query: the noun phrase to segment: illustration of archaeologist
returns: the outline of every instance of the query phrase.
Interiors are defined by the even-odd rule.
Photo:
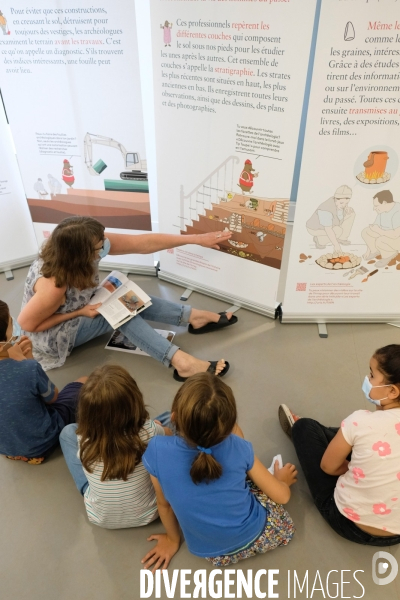
[[[336,252],[342,252],[341,245],[348,245],[351,243],[348,239],[352,229],[355,217],[354,209],[348,206],[352,196],[352,191],[350,187],[346,185],[342,185],[335,191],[334,195],[320,205],[306,223],[307,231],[312,237],[317,249],[324,249],[327,244],[332,244]]]
[[[382,258],[375,263],[374,267],[381,268],[386,266],[400,251],[400,202],[394,202],[392,193],[388,190],[384,190],[375,194],[373,198],[373,209],[377,212],[377,216],[373,224],[369,226],[362,231],[362,237],[366,243],[368,250],[364,257],[368,261],[380,254]]]
[[[51,198],[61,193],[62,189],[61,183],[54,177],[50,174],[48,174],[48,184],[50,191]]]
[[[67,159],[64,159],[63,163],[62,178],[65,184],[72,188],[73,183],[74,185],[75,178],[73,174],[73,168],[72,166]]]
[[[171,33],[172,23],[170,23],[166,20],[164,24],[159,27],[163,29],[163,37],[165,46],[171,46]]]
[[[37,192],[39,200],[40,199],[44,199],[47,197],[48,193],[44,186],[44,185],[41,178],[38,178],[33,187],[36,192]]]
[[[258,173],[255,173],[255,169],[252,166],[252,162],[248,159],[244,162],[244,167],[240,175],[239,180],[238,186],[241,188],[244,193],[250,193],[252,189],[253,185],[253,179],[258,177]]]
[[[7,26],[7,21],[1,10],[0,11],[0,26],[2,30],[4,35],[8,35],[10,33]]]

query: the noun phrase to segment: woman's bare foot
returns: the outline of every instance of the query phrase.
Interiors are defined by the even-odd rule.
[[[198,359],[178,349],[172,358],[171,363],[181,377],[189,377],[194,374],[207,371],[211,362]],[[215,371],[215,375],[217,375],[223,371],[225,367],[225,360],[222,359],[218,361]]]
[[[192,308],[191,315],[190,313],[189,323],[192,325],[193,329],[198,329],[210,323],[217,323],[222,315],[209,311],[200,310]],[[226,315],[229,321],[234,313],[228,312]]]

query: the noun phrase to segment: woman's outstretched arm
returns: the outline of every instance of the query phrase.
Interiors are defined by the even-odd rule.
[[[131,254],[146,254],[189,244],[193,244],[216,249],[220,249],[218,244],[228,240],[233,234],[229,231],[220,231],[216,232],[210,232],[205,234],[181,235],[154,233],[135,235],[108,233],[104,234],[110,240],[111,246],[110,254],[114,255]]]

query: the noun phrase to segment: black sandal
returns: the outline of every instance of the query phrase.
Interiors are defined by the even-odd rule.
[[[196,329],[189,323],[188,332],[192,334],[202,334],[210,332],[227,327],[234,324],[238,321],[238,317],[234,315],[231,316],[231,319],[227,319],[226,312],[219,312],[220,318],[218,322],[214,323],[215,322],[208,323],[208,324]]]
[[[173,377],[176,381],[183,382],[184,382],[189,378],[187,377],[183,377],[179,375],[178,371],[174,368]],[[207,372],[214,374],[218,363],[218,361],[208,361],[210,362],[210,366],[208,367]],[[230,366],[229,362],[225,361],[225,366],[223,370],[216,376],[221,377],[223,377],[228,371],[230,367]]]

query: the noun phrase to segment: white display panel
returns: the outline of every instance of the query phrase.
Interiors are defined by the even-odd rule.
[[[98,7],[86,0],[73,7],[70,2],[39,0],[34,7],[17,7],[8,1],[2,5],[2,13],[7,20],[8,34],[0,37],[1,56],[0,67],[3,95],[13,135],[27,199],[40,244],[62,218],[75,214],[96,217],[110,230],[131,233],[151,231],[151,207],[147,174],[147,156],[143,120],[140,73],[137,43],[135,5],[122,0],[102,2]],[[145,264],[154,272],[154,256],[138,259],[139,265]],[[118,258],[118,264],[135,266],[135,256]]]
[[[155,0],[150,3],[152,38],[159,214],[160,231],[174,233],[198,233],[230,229],[234,235],[219,251],[193,246],[164,252],[161,257],[161,277],[269,314],[274,314],[289,203],[316,3],[297,0],[286,3],[218,3],[209,1],[199,3]],[[301,43],[293,43],[298,38],[301,30]]]
[[[386,321],[399,315],[398,298],[400,291],[400,218],[396,215],[400,209],[399,167],[400,55],[400,37],[397,5],[392,2],[375,2],[330,0],[322,3],[296,211],[283,307],[283,322],[300,321]]]
[[[1,248],[0,259],[0,271],[9,271],[13,268],[24,266],[33,261],[37,255],[38,247],[29,212],[19,171],[5,114],[0,99],[0,204],[1,208],[0,229]]]

